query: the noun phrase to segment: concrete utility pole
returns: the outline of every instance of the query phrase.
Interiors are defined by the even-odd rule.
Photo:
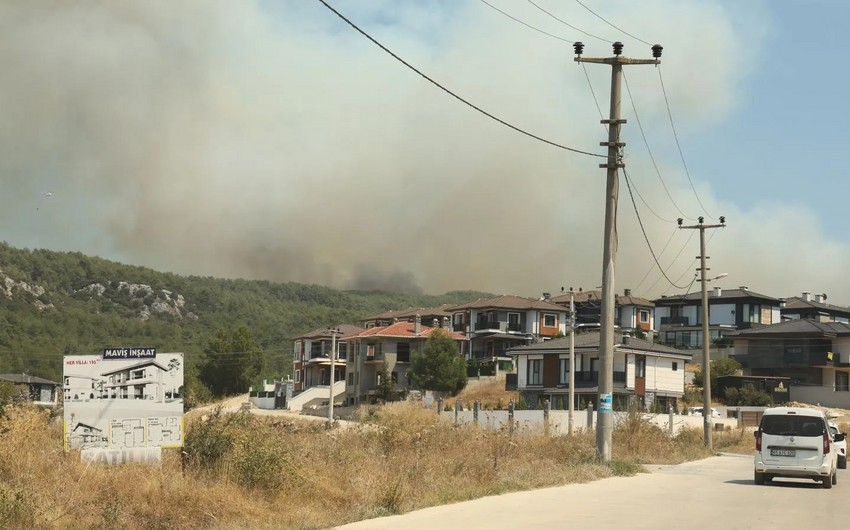
[[[328,331],[332,336],[332,344],[330,358],[331,362],[330,367],[330,375],[329,379],[330,385],[328,415],[328,426],[331,427],[333,426],[334,417],[333,413],[334,407],[334,390],[335,376],[336,352],[336,339],[337,335],[341,335],[343,332],[338,329],[329,329]]]
[[[720,224],[710,225],[703,224],[704,218],[699,216],[697,225],[687,226],[682,226],[683,219],[679,218],[678,223],[680,229],[698,229],[700,233],[700,246],[701,250],[700,259],[701,283],[702,307],[702,335],[703,357],[702,367],[703,385],[703,410],[704,432],[704,445],[711,450],[713,444],[712,439],[711,391],[709,348],[710,341],[709,318],[709,311],[707,291],[707,283],[712,280],[706,278],[706,271],[711,270],[705,266],[708,258],[706,254],[705,229],[710,228],[725,228],[725,216],[719,216]]]
[[[620,141],[620,126],[627,121],[620,117],[622,66],[627,65],[660,64],[662,47],[657,44],[651,47],[654,59],[650,60],[633,59],[622,57],[623,45],[620,41],[613,43],[613,57],[601,58],[581,58],[584,46],[580,41],[573,44],[576,54],[575,61],[611,65],[612,73],[609,119],[600,121],[608,125],[609,137],[607,142],[601,142],[600,146],[608,146],[608,162],[599,166],[607,171],[603,262],[600,349],[600,366],[598,393],[598,414],[596,438],[597,458],[606,463],[611,460],[612,450],[611,445],[613,429],[612,407],[613,403],[613,358],[615,299],[614,293],[615,267],[617,248],[616,217],[619,187],[618,176],[618,169],[624,167],[621,151],[625,144]]]
[[[575,330],[576,324],[574,300],[574,292],[571,286],[570,291],[570,333],[569,350],[570,354],[569,387],[568,430],[568,434],[573,435],[574,419],[574,411],[575,401],[574,397],[575,369]]]

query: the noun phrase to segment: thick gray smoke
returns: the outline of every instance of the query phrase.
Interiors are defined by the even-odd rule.
[[[530,295],[562,285],[595,287],[600,280],[604,177],[598,161],[545,146],[489,121],[431,86],[345,26],[316,2],[85,1],[71,2],[0,0],[0,102],[3,119],[0,141],[2,239],[19,246],[74,250],[179,273],[311,282],[339,287],[437,292],[461,288]],[[477,2],[337,3],[393,49],[480,105],[547,138],[597,152],[605,134],[583,74],[568,45],[525,30]],[[743,81],[743,49],[758,49],[757,38],[736,29],[727,13],[710,2],[659,1],[641,6],[605,5],[612,17],[665,44],[665,79],[681,118],[697,124],[724,118],[737,103],[734,89]],[[713,259],[755,289],[820,287],[794,284],[794,268],[764,270],[771,257],[770,241],[794,236],[768,233],[753,242],[744,237],[749,227],[777,220],[770,212],[739,212],[715,197],[711,185],[695,176],[706,207],[734,219],[736,227],[714,240]],[[652,264],[623,186],[621,197],[619,286],[635,287]],[[627,73],[647,126],[662,131],[666,118],[652,67],[636,67]],[[663,212],[665,198],[649,169],[634,127],[628,134],[631,173],[647,202]],[[696,215],[696,202],[678,167],[661,159],[672,192]],[[588,67],[603,109],[607,106],[608,68]],[[645,218],[650,240],[660,249],[674,225]],[[813,234],[803,244],[846,261],[845,251]],[[758,266],[735,253],[742,244],[765,256]],[[645,292],[659,274],[651,274],[638,292],[652,297],[666,290],[664,282]],[[678,234],[661,258],[668,264],[687,238]],[[627,42],[627,52],[648,57],[646,46]],[[607,45],[588,45],[587,54],[608,55]],[[536,11],[509,3],[519,16],[537,17]],[[599,23],[576,11],[575,20],[592,28]],[[703,64],[698,76],[686,68],[686,60]],[[680,260],[676,276],[691,264]],[[685,256],[698,253],[695,239]]]

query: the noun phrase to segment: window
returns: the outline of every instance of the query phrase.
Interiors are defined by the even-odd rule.
[[[672,371],[678,371],[678,364],[677,362],[673,362],[672,365]]]
[[[542,371],[543,359],[530,359],[528,362],[528,385],[542,385]]]
[[[294,382],[296,383],[300,383],[301,381],[301,370],[295,370],[294,375]]]
[[[508,312],[508,331],[514,331],[518,332],[523,330],[521,328],[520,313],[512,313]]]
[[[647,310],[639,310],[639,321],[642,323],[649,323],[649,311]]]
[[[557,325],[557,316],[554,314],[544,314],[543,317],[544,323],[543,321],[543,326],[546,327],[556,327]]]
[[[636,358],[635,363],[635,378],[645,378],[646,365],[646,361],[645,357],[641,356]]]
[[[349,386],[353,386],[354,382],[354,374],[352,373],[348,373],[347,378],[347,385]]]
[[[347,359],[347,343],[343,342],[337,342],[337,359]]]
[[[397,357],[397,362],[410,362],[410,342],[398,342],[396,347]]]
[[[311,347],[310,358],[315,358],[321,356],[322,352],[322,341],[311,341]]]
[[[294,346],[294,360],[299,361],[301,360],[301,355],[302,341],[298,340],[300,341],[295,341]]]
[[[560,379],[559,384],[565,385],[569,383],[570,363],[570,359],[560,359]]]

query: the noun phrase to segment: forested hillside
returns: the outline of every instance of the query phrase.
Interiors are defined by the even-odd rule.
[[[0,242],[0,372],[28,373],[57,381],[61,378],[63,354],[95,354],[105,347],[130,346],[152,346],[161,351],[183,351],[187,357],[187,369],[213,359],[209,352],[227,348],[225,336],[232,332],[239,336],[233,343],[252,345],[264,363],[263,377],[279,377],[291,371],[292,337],[316,328],[344,323],[356,323],[360,318],[383,311],[469,301],[487,295],[475,292],[454,292],[439,296],[343,291],[316,285],[181,276],[118,263],[77,253],[19,249]]]

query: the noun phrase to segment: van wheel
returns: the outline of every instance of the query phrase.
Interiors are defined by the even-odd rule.
[[[824,477],[822,479],[822,485],[823,489],[831,489],[833,484],[833,475],[830,476]]]
[[[754,481],[755,485],[764,485],[765,481],[765,477],[764,473],[754,472]]]
[[[846,469],[847,467],[847,461],[846,456],[844,457],[840,457],[838,460],[838,468],[842,469]]]
[[[831,483],[832,485],[836,485],[837,483],[837,471],[835,471],[832,476]]]

